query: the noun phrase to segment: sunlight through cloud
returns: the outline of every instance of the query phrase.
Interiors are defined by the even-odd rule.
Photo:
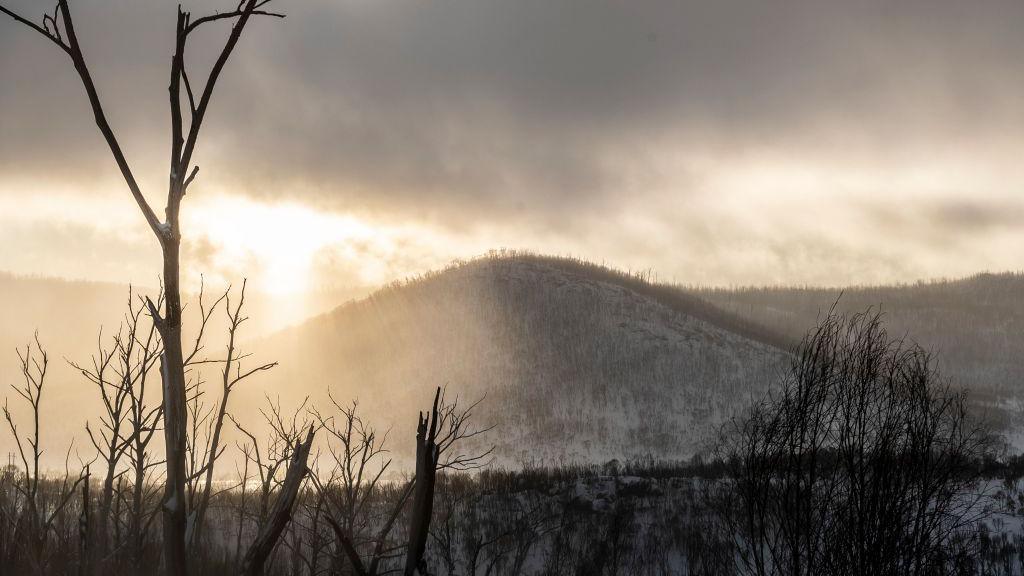
[[[239,196],[221,194],[198,200],[189,213],[187,226],[196,230],[199,236],[212,247],[212,254],[207,255],[212,269],[228,273],[250,269],[258,270],[258,284],[261,290],[279,294],[304,292],[309,289],[317,254],[326,249],[343,250],[354,245],[370,245],[387,252],[397,231],[388,227],[374,224],[350,215],[319,211],[310,206],[292,202],[277,202],[267,203]]]

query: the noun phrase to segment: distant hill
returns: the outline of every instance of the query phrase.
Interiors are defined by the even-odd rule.
[[[263,380],[269,392],[305,393],[323,405],[322,391],[330,388],[341,402],[356,397],[372,422],[393,427],[391,440],[400,451],[411,444],[416,411],[426,406],[433,386],[446,385],[450,391],[470,399],[487,396],[476,415],[481,424],[498,426],[487,440],[497,444],[498,455],[506,462],[598,461],[635,456],[681,457],[690,455],[711,436],[716,426],[763,392],[784,366],[783,338],[675,288],[652,284],[639,277],[576,260],[517,254],[498,254],[459,264],[411,281],[395,284],[262,342],[262,356],[277,358],[282,364]]]
[[[956,385],[968,388],[975,403],[999,424],[1011,427],[1014,442],[1022,447],[1024,423],[1021,418],[1024,396],[1024,273],[982,274],[959,280],[946,280],[900,285],[839,288],[773,288],[693,289],[689,292],[756,323],[769,327],[794,340],[806,333],[820,315],[835,303],[841,311],[862,311],[872,306],[883,311],[888,330],[895,336],[906,336],[934,354],[942,373]]]
[[[434,386],[447,385],[449,392],[469,400],[484,397],[475,421],[498,426],[483,441],[496,444],[502,463],[601,462],[612,458],[688,456],[704,445],[718,425],[764,394],[787,367],[787,352],[837,299],[840,310],[859,311],[881,304],[891,333],[909,337],[934,352],[944,375],[971,390],[974,405],[1008,431],[1019,448],[1024,443],[1024,274],[985,274],[961,280],[878,287],[835,289],[798,288],[698,289],[653,283],[645,275],[625,273],[579,260],[514,253],[496,253],[379,289],[368,297],[342,304],[351,294],[323,294],[294,310],[295,302],[252,295],[244,346],[259,362],[278,360],[281,366],[246,383],[235,394],[231,408],[241,421],[258,429],[265,394],[293,408],[306,396],[324,409],[328,388],[341,403],[358,397],[365,418],[382,430],[391,429],[389,442],[400,457],[412,446],[416,412],[427,407]],[[100,325],[114,331],[127,302],[126,285],[15,277],[0,273],[0,387],[19,381],[13,347],[25,345],[37,326],[51,353],[52,378],[45,404],[44,445],[58,466],[72,436],[79,435],[78,450],[86,457],[82,426],[99,409],[95,391],[65,365],[64,357],[87,363]],[[279,332],[280,320],[331,310]],[[220,328],[214,328],[208,350],[219,350]],[[0,431],[0,451],[11,451],[8,433]]]

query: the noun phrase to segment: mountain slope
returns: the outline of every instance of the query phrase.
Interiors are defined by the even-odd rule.
[[[427,408],[434,386],[441,385],[469,400],[485,396],[474,421],[499,427],[483,440],[496,443],[504,463],[594,461],[650,454],[665,457],[689,455],[709,438],[716,425],[741,410],[751,398],[759,397],[786,366],[785,353],[841,295],[838,289],[797,289],[691,290],[648,282],[643,275],[632,275],[576,260],[516,254],[496,254],[385,288],[293,328],[242,346],[256,355],[250,362],[281,361],[281,366],[240,387],[232,398],[232,411],[243,423],[258,429],[264,392],[294,407],[307,395],[322,409],[326,407],[325,389],[331,388],[340,403],[359,397],[364,414],[381,429],[392,428],[390,444],[399,454],[411,448],[417,410]],[[881,303],[891,334],[906,335],[934,352],[944,375],[971,390],[973,402],[1010,431],[1015,445],[1024,447],[1024,409],[1024,274],[986,274],[962,280],[883,287],[846,288],[838,308],[855,312]],[[46,451],[60,461],[72,436],[81,436],[85,420],[97,416],[97,393],[63,362],[64,357],[87,363],[101,322],[109,337],[125,308],[128,288],[116,285],[14,277],[0,273],[0,386],[19,382],[13,346],[26,344],[36,326],[51,352],[51,382],[44,405]],[[253,296],[250,314],[258,324],[245,325],[248,337],[267,333],[269,316],[295,316],[278,302]],[[210,354],[222,349],[222,325],[211,330]],[[211,401],[219,396],[214,369],[207,377]],[[9,435],[2,434],[0,450],[12,451]],[[326,310],[329,294],[314,303]]]
[[[1024,398],[1024,273],[978,274],[965,279],[937,281],[893,286],[871,286],[840,289],[810,288],[773,288],[703,289],[690,292],[751,321],[771,327],[791,339],[798,338],[814,325],[819,315],[835,304],[840,311],[855,312],[876,306],[883,312],[888,330],[893,335],[908,337],[933,353],[941,373],[955,385],[968,388],[976,405],[987,408],[986,414],[999,425],[1022,431],[1021,402]],[[1024,446],[1023,438],[1016,438],[1014,443]]]
[[[680,291],[651,285],[637,278],[573,260],[519,255],[499,255],[472,261],[408,283],[395,285],[263,342],[261,356],[278,358],[282,365],[264,380],[271,394],[306,392],[320,405],[319,391],[330,388],[339,402],[356,397],[371,422],[394,426],[393,441],[399,450],[410,444],[417,409],[427,406],[433,386],[447,385],[450,392],[473,399],[487,395],[476,416],[477,423],[498,427],[484,441],[496,444],[499,458],[510,463],[600,460],[647,455],[677,457],[689,455],[710,438],[716,426],[763,392],[783,366],[785,354],[776,347],[782,340]]]

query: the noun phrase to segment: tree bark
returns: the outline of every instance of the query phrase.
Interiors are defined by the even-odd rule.
[[[173,227],[173,236],[165,240],[163,248],[165,293],[164,316],[159,322],[164,349],[161,365],[163,388],[166,463],[167,475],[162,506],[164,555],[165,568],[168,575],[182,575],[187,574],[185,542],[186,521],[185,498],[186,472],[186,427],[187,422],[184,365],[181,338],[181,306],[179,276],[179,250],[180,238]]]
[[[103,558],[110,550],[109,525],[111,518],[111,511],[113,499],[113,480],[115,473],[116,460],[108,462],[107,471],[105,476],[103,482],[99,505],[98,516],[94,523],[96,535],[96,544],[99,556]],[[112,435],[115,439],[119,438],[116,431]],[[113,440],[112,444],[117,440]]]
[[[88,470],[85,475],[85,480],[82,484],[82,507],[79,522],[79,576],[89,576],[92,571],[92,554],[90,546],[90,488]]]

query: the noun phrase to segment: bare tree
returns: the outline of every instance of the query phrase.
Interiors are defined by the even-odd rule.
[[[45,37],[69,56],[86,92],[95,120],[134,199],[162,249],[164,290],[162,314],[151,301],[150,310],[164,346],[161,362],[161,372],[164,383],[164,429],[167,472],[163,505],[164,561],[169,574],[186,574],[186,512],[185,508],[187,415],[185,365],[182,347],[182,308],[180,290],[180,253],[181,231],[179,216],[182,200],[199,171],[193,158],[202,125],[208,111],[217,82],[250,19],[254,16],[284,16],[264,9],[271,0],[241,0],[234,9],[193,19],[190,13],[178,9],[169,86],[169,102],[171,117],[171,158],[164,220],[160,219],[146,198],[110,125],[78,39],[68,0],[58,0],[53,13],[44,15],[39,24],[2,5],[0,11]],[[187,71],[185,55],[187,41],[202,27],[220,21],[233,22],[231,30],[203,85],[194,90]]]
[[[156,509],[148,504],[155,496],[151,479],[151,471],[164,462],[154,459],[149,447],[162,421],[163,406],[160,402],[154,406],[149,404],[147,390],[150,375],[162,352],[162,345],[155,326],[151,323],[147,326],[141,326],[141,305],[130,315],[127,333],[118,348],[121,383],[128,391],[129,405],[127,444],[126,454],[131,474],[131,492],[126,531],[130,539],[129,546],[132,562],[136,570],[141,569],[151,525],[156,517]]]
[[[457,398],[446,402],[442,388],[437,388],[430,412],[419,415],[416,476],[396,487],[390,499],[385,498],[382,480],[393,461],[386,457],[386,434],[380,436],[357,415],[357,402],[345,407],[330,396],[337,415],[326,416],[311,408],[311,412],[325,435],[333,467],[325,471],[317,470],[312,479],[324,503],[324,519],[335,535],[339,557],[345,558],[354,573],[360,576],[376,576],[402,570],[394,567],[404,555],[407,571],[411,557],[414,568],[425,574],[422,563],[433,508],[432,503],[435,480],[440,470],[471,470],[483,466],[491,450],[472,455],[457,450],[458,443],[484,433],[492,428],[475,429],[471,427],[472,414],[479,401],[461,409]],[[409,530],[403,543],[391,535],[410,501],[414,504],[409,514]],[[388,502],[383,510],[370,510],[374,500]]]
[[[32,414],[32,430],[23,438],[5,399],[3,413],[24,468],[21,480],[15,485],[25,504],[20,515],[28,531],[20,544],[28,550],[27,558],[34,573],[44,575],[47,571],[47,546],[55,520],[63,513],[82,482],[87,481],[88,470],[71,481],[70,467],[65,466],[65,474],[55,496],[48,499],[42,497],[41,490],[43,479],[40,473],[40,461],[43,451],[41,444],[41,404],[49,366],[48,355],[36,332],[33,340],[18,355],[23,382],[21,388],[12,384],[11,388],[26,402]],[[65,462],[70,458],[70,446]]]
[[[859,314],[848,318],[831,313],[800,345],[790,374],[777,393],[755,407],[737,427],[724,455],[732,465],[723,507],[724,519],[738,551],[738,567],[742,573],[761,575],[898,574],[909,575],[953,573],[969,550],[970,532],[986,511],[981,503],[979,459],[986,453],[991,438],[985,429],[968,418],[964,393],[953,390],[939,379],[929,355],[917,346],[887,336],[878,313]]]
[[[98,509],[98,516],[93,517],[92,527],[96,529],[95,533],[97,549],[91,551],[104,556],[108,547],[108,531],[115,478],[120,460],[129,444],[123,437],[121,428],[125,423],[129,402],[127,397],[129,392],[116,378],[110,365],[116,356],[116,349],[122,336],[120,332],[114,337],[114,346],[110,349],[105,349],[103,342],[103,333],[101,329],[97,338],[97,353],[92,357],[92,367],[83,367],[70,361],[68,362],[99,390],[103,405],[104,412],[100,417],[99,429],[94,429],[87,421],[86,428],[87,435],[97,452],[98,457],[103,461],[105,470]]]
[[[82,576],[89,576],[94,568],[94,551],[91,544],[91,534],[92,522],[90,488],[90,475],[88,465],[85,471],[84,478],[81,489],[81,508],[79,520],[79,574]]]
[[[160,407],[146,408],[145,383],[159,356],[159,344],[154,325],[145,322],[148,305],[129,288],[128,308],[118,332],[106,344],[101,328],[97,340],[97,350],[88,366],[68,360],[69,364],[98,390],[103,408],[98,425],[86,424],[87,435],[103,465],[102,483],[96,513],[92,517],[93,534],[96,541],[92,550],[98,561],[107,562],[114,551],[122,549],[120,515],[112,509],[120,505],[119,496],[123,494],[123,476],[130,471],[134,472],[133,496],[125,532],[137,541],[129,547],[137,562],[141,561],[141,544],[148,529],[142,518],[147,499],[148,469],[155,464],[148,458],[148,446],[160,418]],[[122,465],[122,459],[128,459],[128,467]]]
[[[334,532],[338,549],[336,555],[347,560],[358,575],[377,575],[382,562],[395,558],[395,552],[401,547],[390,540],[390,534],[412,491],[414,483],[410,481],[398,490],[397,499],[378,523],[370,510],[373,500],[382,496],[382,479],[392,463],[386,447],[387,434],[379,435],[358,414],[358,401],[344,407],[329,393],[330,400],[338,415],[325,416],[314,408],[309,409],[320,429],[324,431],[332,465],[327,472],[319,471],[312,476],[324,508],[324,519]]]
[[[493,449],[472,456],[448,450],[455,444],[486,432],[492,428],[472,429],[469,425],[472,413],[479,401],[464,409],[459,409],[457,397],[449,403],[445,402],[443,391],[439,386],[436,392],[430,412],[419,414],[416,441],[416,483],[409,528],[409,538],[406,552],[405,575],[409,576],[429,574],[424,558],[433,508],[434,491],[438,470],[466,470],[479,468]],[[441,460],[442,455],[446,455],[447,459]]]
[[[39,490],[40,476],[39,469],[42,450],[40,446],[40,407],[48,369],[48,355],[41,343],[37,332],[34,337],[34,341],[25,346],[25,351],[17,350],[23,382],[22,388],[11,385],[12,389],[27,402],[32,412],[32,434],[24,439],[30,449],[28,456],[5,399],[4,414],[24,467],[25,480],[24,489],[30,505],[34,503]],[[35,355],[33,351],[33,342],[35,346]]]
[[[266,363],[243,370],[240,363],[251,355],[238,352],[236,339],[240,327],[249,318],[242,315],[245,300],[246,282],[243,282],[237,305],[232,306],[229,287],[225,294],[225,309],[228,319],[228,340],[221,378],[221,396],[216,412],[210,420],[210,427],[207,438],[205,463],[201,469],[204,474],[204,479],[192,509],[192,522],[193,528],[190,545],[201,537],[206,515],[212,494],[214,463],[223,451],[221,440],[222,431],[227,411],[229,396],[237,384],[256,373],[268,370],[276,366],[276,362]]]
[[[290,448],[291,456],[286,475],[278,490],[277,496],[266,520],[242,561],[240,573],[244,576],[262,576],[267,561],[291,518],[303,481],[308,472],[307,463],[316,429],[310,425],[304,441],[297,442]]]
[[[330,554],[329,547],[331,540],[323,529],[326,503],[322,494],[317,491],[306,493],[299,503],[303,509],[293,520],[293,528],[296,534],[296,542],[286,544],[293,554],[295,561],[301,568],[292,571],[297,574],[302,574],[301,567],[305,569],[305,573],[314,576],[320,575],[323,569],[320,561]],[[311,467],[310,477],[316,466],[315,462]]]
[[[301,403],[289,418],[285,418],[279,403],[275,404],[268,398],[268,408],[260,411],[271,430],[271,438],[265,450],[261,450],[259,441],[232,416],[227,414],[240,432],[249,438],[251,443],[241,447],[247,465],[241,481],[244,487],[249,481],[248,469],[250,462],[256,470],[260,484],[260,491],[256,519],[257,536],[241,560],[240,573],[249,576],[257,576],[263,573],[264,567],[291,518],[302,485],[309,470],[307,464],[315,433],[316,427],[299,418],[306,408],[306,402]],[[239,522],[239,532],[244,531],[244,524]],[[285,473],[283,480],[280,473],[283,469]]]
[[[95,428],[87,422],[86,432],[104,466],[104,472],[97,514],[92,519],[92,526],[95,530],[97,548],[92,551],[102,556],[106,554],[109,544],[108,540],[111,508],[114,495],[114,480],[117,475],[120,461],[131,442],[131,438],[126,438],[122,429],[126,425],[130,404],[129,396],[131,391],[114,372],[113,363],[122,344],[123,333],[119,331],[113,338],[113,344],[108,350],[103,341],[103,332],[101,328],[97,338],[97,352],[92,358],[91,366],[84,367],[72,361],[68,363],[99,390],[104,410],[99,419],[99,427]]]
[[[149,524],[142,514],[147,508],[149,476],[146,471],[156,463],[147,458],[146,448],[161,414],[158,408],[145,409],[145,381],[159,354],[159,342],[153,324],[143,326],[147,304],[142,298],[137,306],[131,288],[129,294],[129,309],[119,330],[108,345],[101,330],[90,366],[68,362],[98,389],[104,410],[96,427],[86,424],[87,433],[103,465],[102,485],[92,523],[95,559],[105,562],[113,559],[111,553],[125,548],[118,537],[110,541],[110,530],[120,533],[120,515],[113,513],[112,506],[117,505],[115,485],[129,469],[121,466],[122,457],[128,454],[136,477],[126,531],[135,542],[128,543],[136,566],[140,563]],[[250,356],[237,350],[238,330],[247,319],[243,314],[246,286],[244,282],[237,302],[232,302],[230,287],[210,304],[205,299],[205,286],[201,288],[197,300],[199,329],[185,361],[191,375],[189,389],[190,431],[188,438],[189,469],[188,486],[190,548],[200,539],[213,490],[213,465],[223,452],[220,439],[230,394],[235,385],[256,373],[272,368],[277,363],[269,363],[243,370],[240,364]],[[225,358],[206,358],[199,354],[205,350],[204,337],[212,318],[222,304],[228,321]],[[206,411],[201,400],[199,367],[222,363],[221,378],[222,395],[216,407]]]
[[[186,538],[189,548],[196,537],[197,502],[202,492],[201,481],[209,471],[212,480],[213,467],[223,450],[215,446],[211,447],[215,417],[215,407],[208,407],[204,399],[206,392],[201,368],[209,364],[216,364],[226,361],[199,356],[205,349],[205,338],[208,326],[213,316],[230,295],[230,286],[210,305],[206,300],[205,281],[201,281],[200,290],[197,299],[199,325],[190,351],[184,358],[186,380],[186,405],[188,429],[185,437],[186,447],[186,505],[187,515]],[[226,362],[226,366],[229,371],[232,362]],[[226,395],[221,402],[226,405]]]

